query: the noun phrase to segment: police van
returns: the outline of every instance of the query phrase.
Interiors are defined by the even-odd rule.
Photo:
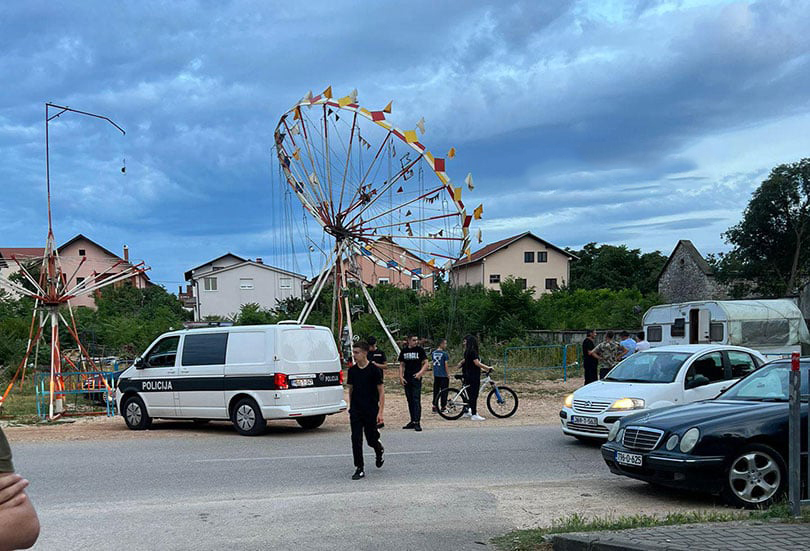
[[[281,324],[194,329],[169,332],[158,337],[141,357],[119,377],[116,390],[116,402],[128,428],[135,430],[148,429],[153,419],[230,420],[240,434],[253,436],[263,433],[269,419],[295,419],[301,427],[311,429],[319,427],[328,415],[345,411],[343,377],[338,351],[330,329],[318,326]]]

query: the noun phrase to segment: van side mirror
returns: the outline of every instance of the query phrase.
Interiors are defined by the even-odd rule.
[[[134,362],[134,366],[138,369],[143,369],[145,366],[145,362],[143,358],[141,357],[137,357]]]

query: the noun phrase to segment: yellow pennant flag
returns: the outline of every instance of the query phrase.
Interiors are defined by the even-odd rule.
[[[352,99],[350,96],[346,96],[341,98],[337,101],[340,107],[344,107],[352,103]]]
[[[435,259],[431,259],[428,261],[428,265],[432,267],[435,267]]]
[[[418,138],[417,134],[415,130],[409,130],[404,132],[404,136],[407,143],[413,143],[418,141]]]
[[[481,219],[483,211],[483,206],[481,203],[479,206],[474,209],[474,219],[478,220]]]
[[[330,86],[323,91],[323,96],[330,99],[332,98],[332,87]]]
[[[296,106],[294,116],[294,120],[300,120],[301,118],[300,108]]]
[[[300,149],[298,148],[297,147],[295,151],[294,151],[292,156],[297,160],[300,160]]]
[[[390,101],[383,110],[383,112],[387,113],[391,113],[392,107],[392,101]]]
[[[447,158],[452,159],[455,157],[456,151],[454,147],[451,147],[447,154]]]
[[[455,201],[460,201],[462,197],[462,188],[460,187],[456,187],[455,189],[454,187],[454,192],[453,196]]]

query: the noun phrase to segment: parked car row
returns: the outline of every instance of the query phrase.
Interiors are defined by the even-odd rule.
[[[777,360],[766,364],[759,353],[742,347],[683,345],[657,348],[634,355],[617,365],[604,380],[586,385],[567,398],[560,414],[563,433],[582,439],[604,439],[600,453],[611,472],[662,486],[707,492],[721,496],[733,506],[752,508],[769,506],[784,493],[787,485],[789,360]],[[807,461],[807,431],[808,403],[802,403],[802,465]],[[802,359],[802,394],[808,394],[808,375],[810,359]]]

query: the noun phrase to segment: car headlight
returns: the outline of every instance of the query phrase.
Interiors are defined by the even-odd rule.
[[[645,402],[643,399],[631,398],[622,398],[613,402],[613,403],[607,411],[625,411],[639,409],[643,409],[645,406]]]
[[[700,437],[700,432],[698,428],[694,427],[685,432],[681,439],[680,448],[681,452],[685,453],[689,453],[694,448],[698,441]]]
[[[573,404],[573,393],[567,395],[564,400],[564,406],[568,408],[572,408]]]
[[[614,422],[609,431],[608,436],[608,441],[613,441],[618,433],[620,428],[620,423],[621,422],[618,421]]]
[[[665,446],[667,451],[672,451],[678,445],[679,441],[679,437],[677,434],[673,434],[667,441]]]

